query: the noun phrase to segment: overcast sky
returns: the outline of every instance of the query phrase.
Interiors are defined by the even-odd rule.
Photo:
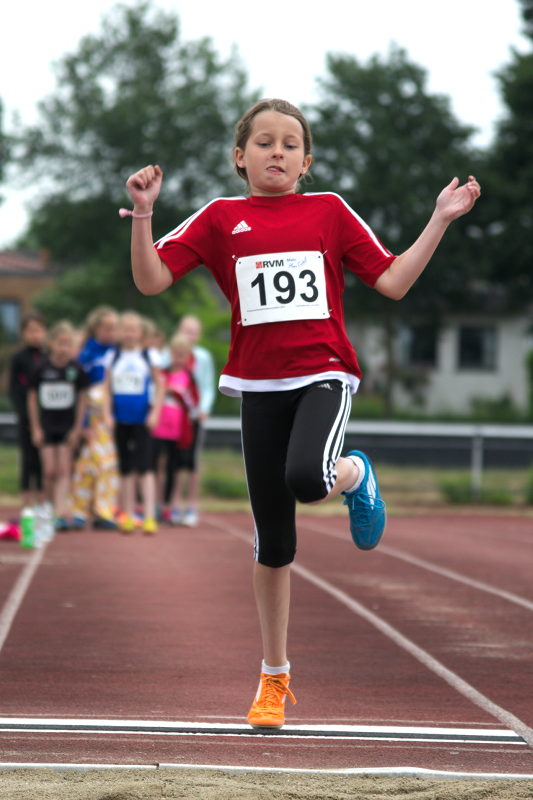
[[[406,49],[411,59],[429,71],[429,91],[448,95],[457,118],[480,128],[476,140],[481,146],[491,140],[494,124],[503,111],[493,73],[510,61],[511,47],[523,52],[528,46],[522,36],[519,0],[448,0],[443,3],[419,0],[329,0],[317,6],[306,0],[270,3],[248,3],[243,0],[155,0],[157,7],[175,10],[181,21],[182,39],[210,36],[221,55],[227,56],[235,43],[251,80],[248,88],[262,88],[264,96],[281,96],[297,104],[316,101],[316,79],[325,73],[325,53],[344,52],[365,60],[374,53],[386,53],[392,41]],[[36,121],[36,103],[55,89],[53,66],[64,54],[75,51],[81,37],[87,33],[98,33],[102,17],[116,4],[113,0],[101,0],[72,4],[71,0],[48,0],[42,3],[19,0],[5,5],[2,15],[2,41],[0,49],[0,96],[4,104],[6,127],[16,111],[24,124]],[[33,197],[31,190],[20,191],[12,184],[1,191],[7,201],[0,207],[0,247],[6,247],[27,223],[26,205]],[[125,5],[134,5],[134,0],[126,0]]]

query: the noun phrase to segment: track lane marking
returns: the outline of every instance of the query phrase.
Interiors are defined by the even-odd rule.
[[[525,608],[533,612],[533,602],[515,594],[498,588],[486,583],[472,579],[453,570],[441,567],[434,563],[409,554],[388,545],[380,544],[379,552],[404,561],[442,576],[496,596]],[[335,538],[344,540],[350,543],[346,536],[338,532],[327,530],[319,525],[302,522],[302,527],[315,532]]]
[[[0,613],[0,653],[9,635],[13,622],[20,607],[25,597],[34,575],[42,560],[46,547],[46,542],[43,545],[35,549],[26,563],[26,565],[18,577]]]
[[[347,594],[305,567],[293,562],[291,567],[294,572],[335,599],[355,614],[363,618],[401,648],[408,652],[428,669],[436,674],[450,686],[484,711],[499,720],[506,727],[522,737],[529,746],[533,748],[533,729],[513,714],[497,704],[435,658],[427,651],[420,647],[383,619]],[[251,536],[233,525],[225,524],[209,518],[207,523],[250,544]]]
[[[342,739],[425,742],[429,741],[465,743],[498,743],[516,745],[526,745],[524,739],[511,730],[487,728],[483,729],[416,726],[336,725],[329,724],[315,725],[287,725],[277,730],[256,730],[245,724],[216,723],[181,721],[95,719],[5,717],[0,719],[0,732],[19,733],[78,733],[195,736],[224,736],[321,739],[331,738]]]

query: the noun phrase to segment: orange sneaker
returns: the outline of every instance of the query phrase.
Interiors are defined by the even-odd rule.
[[[256,696],[248,714],[248,723],[255,728],[281,728],[285,722],[284,707],[287,695],[292,703],[296,704],[296,699],[289,688],[290,675],[286,673],[271,675],[261,672],[260,681]]]
[[[127,514],[121,514],[118,520],[119,529],[123,533],[128,534],[132,533],[135,529],[135,524],[133,518],[128,516]]]

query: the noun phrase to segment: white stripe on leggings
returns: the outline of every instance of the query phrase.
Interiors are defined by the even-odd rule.
[[[336,480],[335,464],[340,454],[343,445],[345,432],[351,409],[351,394],[349,385],[343,382],[342,387],[342,396],[339,410],[327,439],[324,451],[323,464],[323,469],[324,483],[328,494],[332,489]]]

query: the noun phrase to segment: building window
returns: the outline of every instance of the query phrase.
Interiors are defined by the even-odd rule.
[[[424,324],[415,324],[417,325],[406,326],[401,329],[400,338],[402,353],[402,361],[405,366],[435,368],[437,364],[437,330],[434,325]]]
[[[18,301],[0,300],[0,343],[9,343],[18,341],[20,337],[20,325],[21,321],[20,312],[20,304]]]
[[[472,369],[492,371],[496,370],[496,330],[495,326],[462,326],[459,328],[458,351],[458,369]]]

